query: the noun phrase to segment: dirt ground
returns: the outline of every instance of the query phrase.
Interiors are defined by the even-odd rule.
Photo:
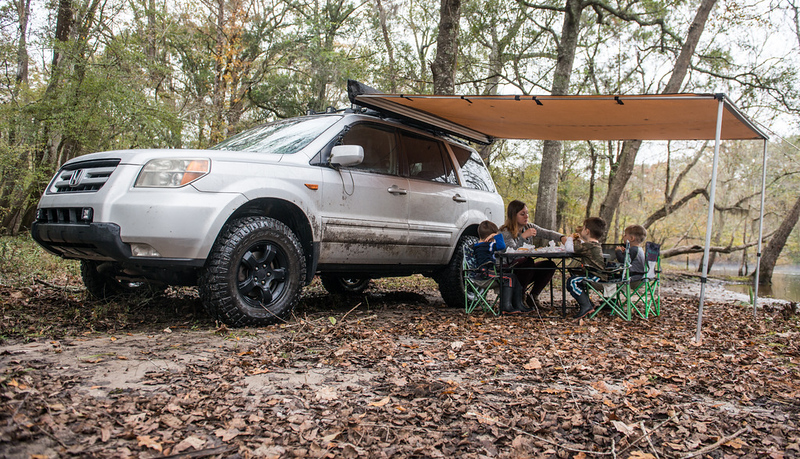
[[[419,277],[401,280],[376,281],[364,295],[353,297],[330,296],[316,284],[308,287],[292,321],[264,328],[227,329],[207,318],[193,290],[170,291],[166,295],[123,304],[90,302],[81,288],[50,281],[26,288],[0,287],[2,310],[0,354],[0,457],[25,458],[88,457],[459,457],[660,458],[683,457],[800,457],[800,328],[793,304],[769,303],[753,318],[753,309],[711,287],[711,299],[704,304],[703,342],[694,343],[697,315],[696,280],[684,278],[665,279],[663,315],[629,322],[603,314],[589,321],[535,316],[495,317],[446,308],[431,282]]]

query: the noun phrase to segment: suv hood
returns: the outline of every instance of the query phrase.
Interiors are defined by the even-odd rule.
[[[216,150],[188,149],[137,149],[133,150],[117,150],[87,154],[68,161],[65,165],[94,160],[114,158],[121,160],[120,164],[127,165],[141,166],[153,159],[162,158],[208,158],[212,160],[221,160],[234,162],[245,161],[249,163],[257,162],[262,163],[279,163],[284,155],[261,154],[250,152],[243,152]]]

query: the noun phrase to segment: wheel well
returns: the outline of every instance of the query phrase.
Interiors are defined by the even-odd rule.
[[[256,216],[274,218],[289,227],[299,239],[303,249],[306,259],[307,275],[307,281],[313,278],[314,268],[314,263],[313,234],[311,226],[307,217],[301,209],[293,203],[279,199],[264,198],[254,200],[247,203],[235,211],[228,220],[228,222],[240,218],[250,216]]]
[[[462,234],[462,236],[466,236],[466,235],[478,237],[478,233],[477,228],[478,230],[478,225],[474,224],[467,227]]]

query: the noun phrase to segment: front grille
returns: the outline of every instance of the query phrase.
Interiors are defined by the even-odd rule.
[[[84,215],[84,208],[77,207],[79,208],[69,207],[71,208],[40,208],[38,211],[36,220],[40,223],[45,223],[74,224],[87,224],[92,222],[92,211]],[[85,218],[81,218],[83,214]]]
[[[50,193],[60,193],[93,192],[99,190],[105,184],[120,162],[120,159],[110,159],[108,160],[95,160],[73,163],[63,167],[58,173],[49,190]]]

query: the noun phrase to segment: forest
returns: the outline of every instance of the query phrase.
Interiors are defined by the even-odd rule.
[[[14,235],[28,232],[40,196],[50,178],[64,161],[96,151],[137,148],[205,148],[253,125],[315,111],[346,107],[346,79],[355,79],[387,93],[478,94],[607,94],[724,93],[769,135],[762,268],[769,277],[775,264],[800,262],[800,232],[794,229],[800,215],[798,131],[800,116],[798,69],[800,38],[800,3],[793,1],[678,0],[440,0],[198,0],[10,0],[0,6],[2,67],[0,95],[0,234]],[[625,225],[639,223],[647,227],[649,239],[663,244],[664,255],[696,265],[705,235],[713,142],[659,142],[630,140],[622,142],[499,141],[479,148],[505,200],[524,199],[535,211],[537,224],[569,232],[588,215],[599,215],[612,222],[608,239],[618,240]],[[742,276],[754,272],[760,204],[763,144],[730,140],[722,145],[711,255],[739,265]]]

